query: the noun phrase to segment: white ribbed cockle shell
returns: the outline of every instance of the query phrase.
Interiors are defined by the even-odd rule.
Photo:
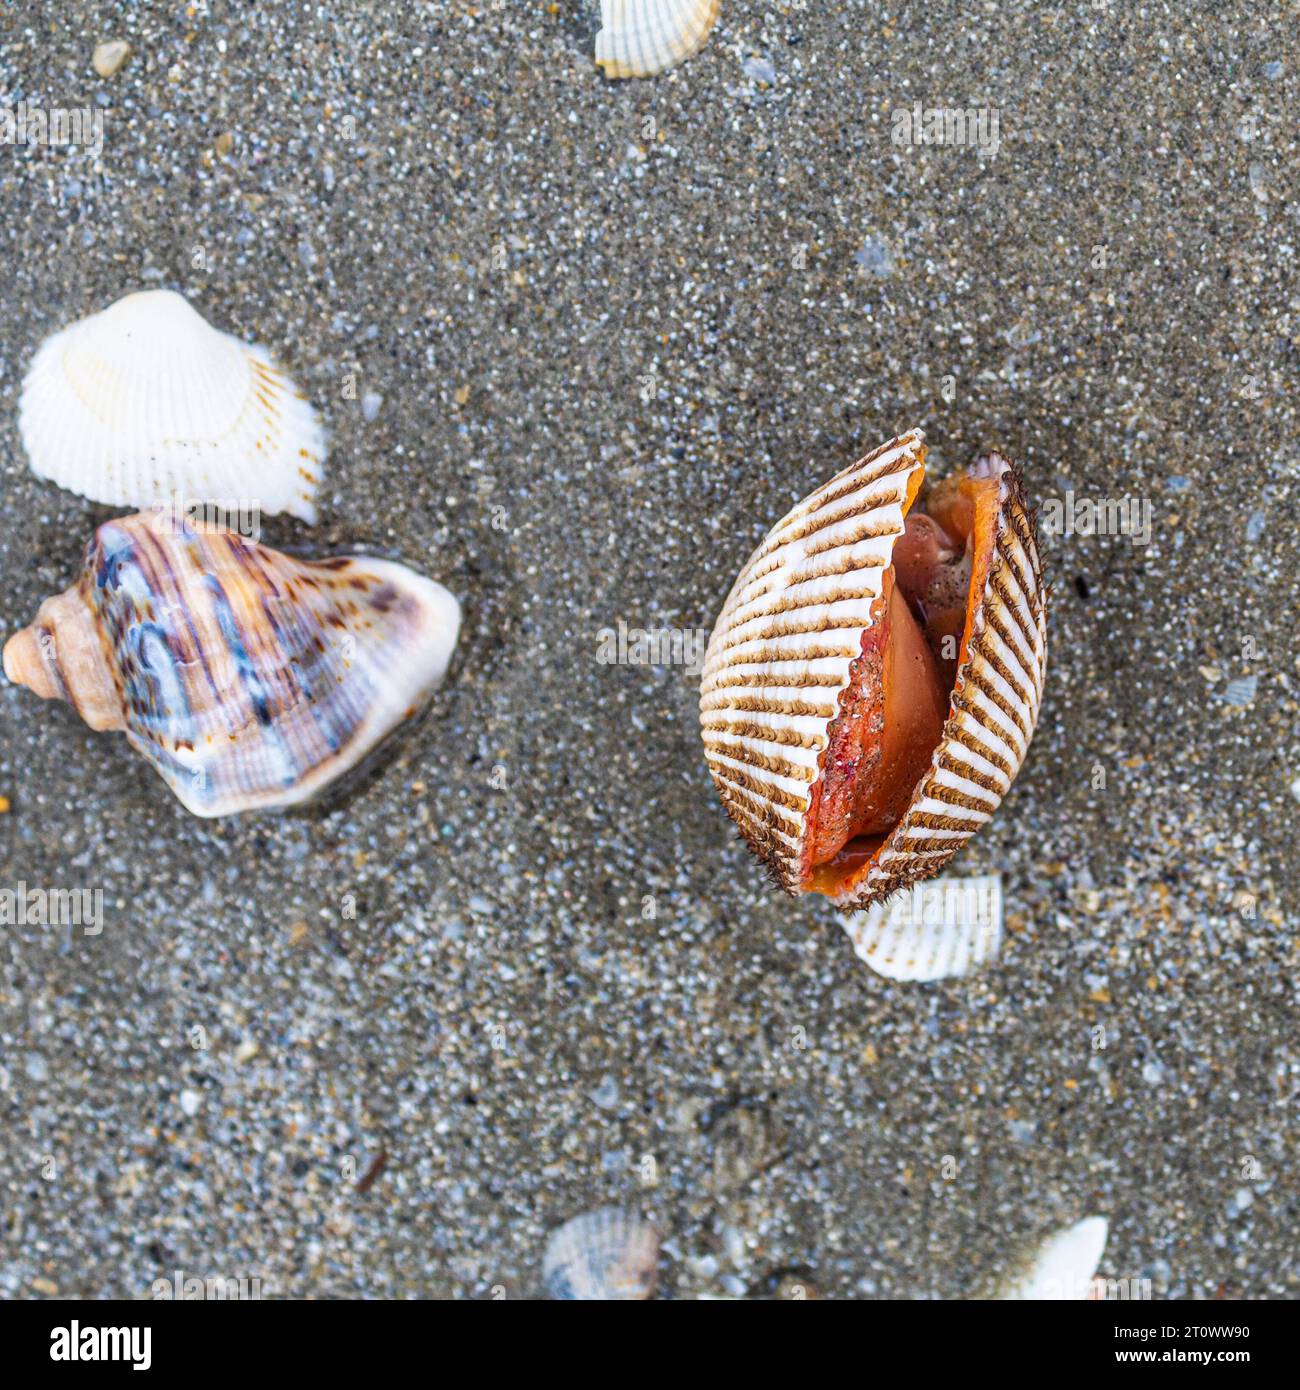
[[[919,430],[881,446],[834,477],[788,513],[753,554],[734,585],[709,641],[701,687],[701,722],[707,762],[726,809],[756,853],[787,891],[799,891],[811,794],[841,694],[849,684],[853,663],[861,653],[861,633],[872,624],[894,543],[902,533],[910,479],[923,470],[924,444]]]
[[[563,1301],[640,1301],[648,1299],[653,1291],[659,1254],[659,1238],[655,1228],[632,1213],[612,1206],[575,1216],[551,1234],[544,1257],[543,1276],[549,1297]]]
[[[721,0],[601,0],[602,27],[596,38],[595,60],[609,78],[632,78],[653,76],[693,55],[704,43],[716,22]]]
[[[1001,876],[981,875],[964,878],[937,877],[896,892],[887,900],[840,918],[859,958],[875,972],[890,979],[907,982],[926,982],[965,976],[996,959],[1004,936]]]
[[[91,500],[143,510],[164,503],[213,503],[242,511],[287,512],[310,523],[316,520],[315,498],[327,451],[325,431],[315,411],[266,350],[214,328],[178,293],[154,290],[129,294],[108,307],[53,334],[40,346],[26,375],[19,405],[19,429],[33,472]]]
[[[810,810],[842,696],[850,684],[864,635],[880,618],[884,575],[924,473],[925,437],[915,429],[876,449],[819,488],[778,522],[744,567],[722,609],[708,647],[701,688],[701,720],[706,759],[724,806],[751,848],[783,888],[795,894],[809,888],[807,856]],[[901,818],[871,858],[845,877],[828,896],[843,910],[862,908],[938,871],[993,814],[1023,761],[1041,703],[1046,659],[1045,593],[1034,530],[1017,465],[995,453],[977,461],[970,476],[999,479],[998,502],[988,562],[941,739]]]

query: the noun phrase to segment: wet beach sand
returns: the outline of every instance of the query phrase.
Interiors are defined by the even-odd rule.
[[[429,713],[358,787],[310,812],[214,821],[191,818],[126,742],[0,682],[0,884],[103,890],[102,932],[0,928],[0,1294],[142,1297],[171,1273],[253,1280],[286,1297],[536,1297],[547,1231],[605,1202],[638,1207],[664,1231],[659,1294],[772,1296],[790,1274],[831,1298],[965,1297],[1024,1241],[1095,1212],[1111,1222],[1103,1274],[1151,1281],[1156,1297],[1295,1297],[1296,1248],[1297,611],[1300,45],[1249,5],[930,4],[899,15],[872,5],[725,4],[700,55],[656,81],[608,82],[593,64],[594,6],[372,3],[363,10],[71,3],[0,14],[0,102],[103,111],[102,150],[1,147],[0,624],[10,634],[71,580],[92,528],[114,514],[33,476],[16,431],[22,373],[46,334],[138,287],[178,289],[218,326],[269,346],[321,410],[333,438],[317,528],[268,517],[266,542],[325,553],[362,549],[402,558],[451,587],[465,608],[463,643]],[[997,963],[972,979],[903,986],[870,973],[825,905],[779,897],[723,817],[702,759],[690,662],[638,666],[600,659],[609,628],[707,632],[742,562],[789,505],[872,446],[915,425],[926,430],[936,477],[992,445],[1022,460],[1034,500],[1132,500],[1146,534],[1042,534],[1052,595],[1047,699],[1026,764],[999,813],[951,871],[1002,874],[1009,935]],[[897,144],[897,112],[919,103],[996,112],[998,149]],[[118,37],[134,51],[112,78],[94,73],[94,45]]]

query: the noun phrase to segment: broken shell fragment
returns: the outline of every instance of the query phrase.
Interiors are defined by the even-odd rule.
[[[128,295],[107,308],[52,335],[40,347],[25,378],[19,406],[19,430],[34,473],[95,501],[138,509],[166,503],[212,502],[272,514],[284,511],[312,523],[316,516],[314,498],[323,470],[327,438],[314,410],[264,349],[213,328],[181,295],[158,289]]]
[[[632,78],[653,76],[693,55],[704,43],[716,22],[721,0],[601,0],[602,27],[596,38],[595,60],[609,78]]]
[[[554,1300],[605,1301],[635,1301],[649,1299],[654,1285],[660,1243],[654,1227],[619,1209],[608,1206],[573,1218],[551,1234],[545,1254],[543,1272],[547,1293]]]
[[[995,811],[1021,766],[1036,723],[1046,671],[1046,598],[1033,523],[1017,465],[994,453],[921,495],[926,450],[922,433],[913,431],[878,448],[816,490],[776,525],[747,562],[723,607],[708,646],[701,688],[701,724],[707,762],[724,806],[751,848],[786,892],[821,892],[842,910],[863,908],[939,871]]]
[[[1104,1252],[1108,1234],[1108,1224],[1105,1218],[1094,1215],[1056,1233],[1030,1249],[998,1283],[995,1298],[1004,1301],[1035,1300],[1088,1300],[1095,1296],[1094,1278]]]
[[[207,817],[304,803],[351,769],[423,706],[445,675],[460,628],[459,604],[444,587],[395,562],[361,557],[300,561],[216,526],[186,523],[164,512],[126,517],[103,524],[89,542],[80,578],[67,591],[44,601],[33,624],[10,638],[2,653],[5,675],[40,695],[69,701],[91,728],[121,730],[193,814]]]

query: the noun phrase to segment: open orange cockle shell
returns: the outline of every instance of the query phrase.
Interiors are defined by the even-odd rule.
[[[966,472],[923,491],[925,447],[920,430],[885,443],[816,490],[776,525],[747,562],[726,601],[709,643],[701,687],[701,722],[707,762],[727,812],[784,890],[823,893],[845,910],[862,908],[938,871],[992,815],[1022,764],[1039,713],[1046,662],[1046,599],[1034,527],[1017,465],[995,453],[982,457]]]

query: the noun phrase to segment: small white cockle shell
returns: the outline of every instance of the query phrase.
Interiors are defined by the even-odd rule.
[[[1085,1300],[1093,1297],[1093,1280],[1102,1258],[1108,1235],[1108,1223],[1104,1217],[1092,1216],[1057,1232],[1029,1250],[1000,1283],[996,1297],[1001,1300]]]
[[[143,509],[163,503],[219,503],[239,512],[289,513],[311,523],[316,519],[314,499],[326,456],[326,435],[315,411],[265,350],[215,329],[179,294],[159,289],[127,295],[109,307],[52,335],[41,345],[24,380],[19,409],[19,430],[34,472],[83,496],[115,506]]]
[[[601,0],[602,27],[597,36],[595,58],[609,78],[629,78],[653,76],[693,55],[702,46],[716,22],[721,0]]]
[[[925,982],[965,976],[996,958],[1003,938],[1002,881],[997,874],[964,877],[939,877],[910,885],[887,900],[840,919],[853,942],[855,954],[876,973],[899,982]]]
[[[660,1243],[655,1228],[618,1208],[606,1207],[574,1217],[551,1234],[544,1258],[543,1273],[547,1294],[555,1300],[605,1301],[634,1301],[648,1299],[653,1289]]]

